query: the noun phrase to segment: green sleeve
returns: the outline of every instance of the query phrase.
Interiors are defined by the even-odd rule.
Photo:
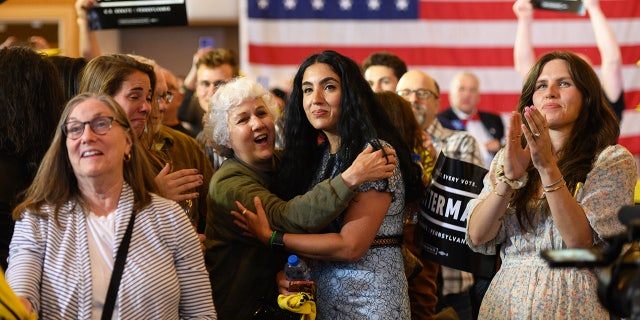
[[[345,210],[356,193],[347,187],[339,174],[337,177],[323,181],[307,192],[294,198],[287,202],[284,202],[273,195],[277,202],[270,199],[266,203],[263,199],[263,204],[268,215],[271,227],[276,230],[293,233],[317,233],[323,229],[341,213]]]
[[[321,182],[305,194],[298,196],[287,202],[281,199],[269,191],[267,182],[264,178],[238,162],[228,160],[215,174],[210,187],[210,197],[216,202],[215,209],[227,211],[219,214],[227,214],[232,210],[237,210],[235,200],[239,201],[246,207],[255,212],[253,197],[258,196],[261,200],[271,226],[275,230],[294,233],[315,233],[321,230],[337,217],[342,211],[348,207],[350,201],[356,193],[348,188],[340,176]]]

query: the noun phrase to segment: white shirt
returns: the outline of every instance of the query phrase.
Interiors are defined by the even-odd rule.
[[[478,143],[483,163],[483,167],[489,170],[489,168],[493,159],[494,155],[489,152],[486,147],[486,143],[494,139],[487,129],[480,120],[469,120],[466,124],[466,130],[469,134],[475,138]],[[459,119],[464,120],[471,116],[461,111],[454,108],[451,108],[456,115]]]
[[[93,296],[92,302],[91,319],[98,320],[101,318],[114,264],[114,256],[113,258],[115,235],[115,212],[111,212],[105,216],[98,216],[91,212],[87,217],[87,236],[91,265],[92,296]],[[112,319],[117,319],[118,311],[118,304],[116,303],[113,314]]]

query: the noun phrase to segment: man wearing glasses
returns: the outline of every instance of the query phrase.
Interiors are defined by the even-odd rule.
[[[436,116],[440,105],[439,94],[439,87],[434,79],[421,70],[411,70],[404,74],[400,79],[397,86],[397,93],[411,103],[414,114],[419,124],[431,138],[434,149],[434,154],[438,155],[441,151],[448,157],[475,164],[482,167],[483,165],[479,147],[475,139],[466,132],[446,129]],[[448,306],[453,307],[460,319],[472,319],[473,311],[471,305],[470,290],[474,281],[473,274],[442,266],[441,273],[443,281],[440,290],[441,294],[438,303],[437,312]]]
[[[178,116],[181,120],[189,122],[198,133],[196,139],[205,152],[214,168],[217,169],[225,159],[225,158],[217,154],[210,139],[202,134],[202,120],[205,113],[209,109],[210,99],[220,86],[239,75],[239,66],[235,54],[228,49],[220,48],[215,49],[207,48],[201,48],[194,54],[192,67],[187,75],[181,88],[184,93],[183,102],[179,109]],[[197,104],[193,102],[197,100]]]
[[[418,122],[421,126],[430,136],[437,155],[441,150],[449,157],[476,164],[482,167],[483,163],[480,154],[479,146],[474,138],[465,132],[446,129],[436,116],[440,105],[439,94],[439,88],[435,80],[421,70],[411,70],[404,74],[399,81],[397,87],[397,93],[411,103],[414,114]]]
[[[210,180],[214,170],[206,155],[195,139],[188,135],[162,124],[164,114],[173,100],[173,94],[169,89],[163,71],[164,69],[152,60],[145,57],[131,55],[137,60],[152,66],[156,77],[155,91],[149,115],[148,134],[142,138],[142,143],[149,147],[152,165],[161,170],[156,177],[156,181],[168,198],[178,201],[192,221],[197,226],[198,232],[202,234],[204,230],[207,208],[206,202]],[[192,194],[189,199],[178,199],[187,193]],[[188,186],[197,185],[197,186],[184,190]]]
[[[164,114],[162,122],[165,125],[173,129],[186,134],[194,138],[196,137],[196,132],[194,131],[189,123],[181,121],[178,117],[178,110],[184,100],[184,94],[179,89],[178,79],[176,77],[171,71],[163,68],[162,71],[163,72],[168,89],[166,97],[163,97],[167,105]]]
[[[210,99],[216,91],[219,86],[239,75],[239,66],[235,54],[228,49],[220,48],[215,49],[209,48],[201,48],[194,54],[192,67],[187,75],[181,88],[184,93],[183,102],[179,109],[178,117],[182,120],[190,122],[198,134],[202,129],[202,121],[204,113],[208,110]]]

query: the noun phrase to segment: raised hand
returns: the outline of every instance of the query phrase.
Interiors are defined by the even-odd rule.
[[[534,10],[530,0],[516,0],[512,8],[514,13],[518,19],[525,19],[525,18],[530,20],[533,19],[533,12]]]
[[[524,124],[521,125],[530,150],[531,158],[534,166],[539,170],[555,165],[557,161],[553,148],[549,134],[549,129],[545,117],[538,109],[533,106],[529,107],[525,107],[525,119],[530,129],[526,129]]]
[[[523,128],[522,117],[519,113],[514,111],[510,120],[509,129],[507,135],[507,140],[504,153],[504,169],[505,177],[512,180],[516,180],[520,178],[525,174],[531,158],[530,155],[529,145],[523,148],[521,142],[521,138],[523,134]]]
[[[87,14],[87,10],[97,5],[99,1],[95,0],[76,0],[75,5],[76,12],[78,16],[78,18],[86,19]]]

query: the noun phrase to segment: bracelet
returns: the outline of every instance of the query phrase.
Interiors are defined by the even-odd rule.
[[[526,173],[521,177],[519,179],[515,179],[513,180],[506,177],[504,173],[504,166],[499,166],[496,172],[496,180],[500,182],[503,182],[510,186],[513,190],[515,190],[523,188],[526,184],[528,180],[528,174]]]
[[[554,182],[550,184],[543,187],[543,189],[546,189],[551,188],[559,184],[563,181],[564,181],[563,177],[561,177],[561,178]]]
[[[492,191],[494,194],[502,198],[506,198],[506,195],[505,194],[501,194],[496,191],[494,186],[494,189]]]
[[[562,179],[560,184],[554,187],[549,189],[550,188],[545,187],[543,188],[544,192],[545,193],[549,193],[560,189],[566,185],[566,182]],[[555,184],[557,184],[556,182]]]
[[[284,249],[284,244],[283,239],[284,233],[274,231],[271,237],[270,243],[270,247],[273,249]]]
[[[273,246],[273,242],[276,235],[277,231],[273,231],[273,232],[270,238],[269,242],[269,246],[271,247]]]

